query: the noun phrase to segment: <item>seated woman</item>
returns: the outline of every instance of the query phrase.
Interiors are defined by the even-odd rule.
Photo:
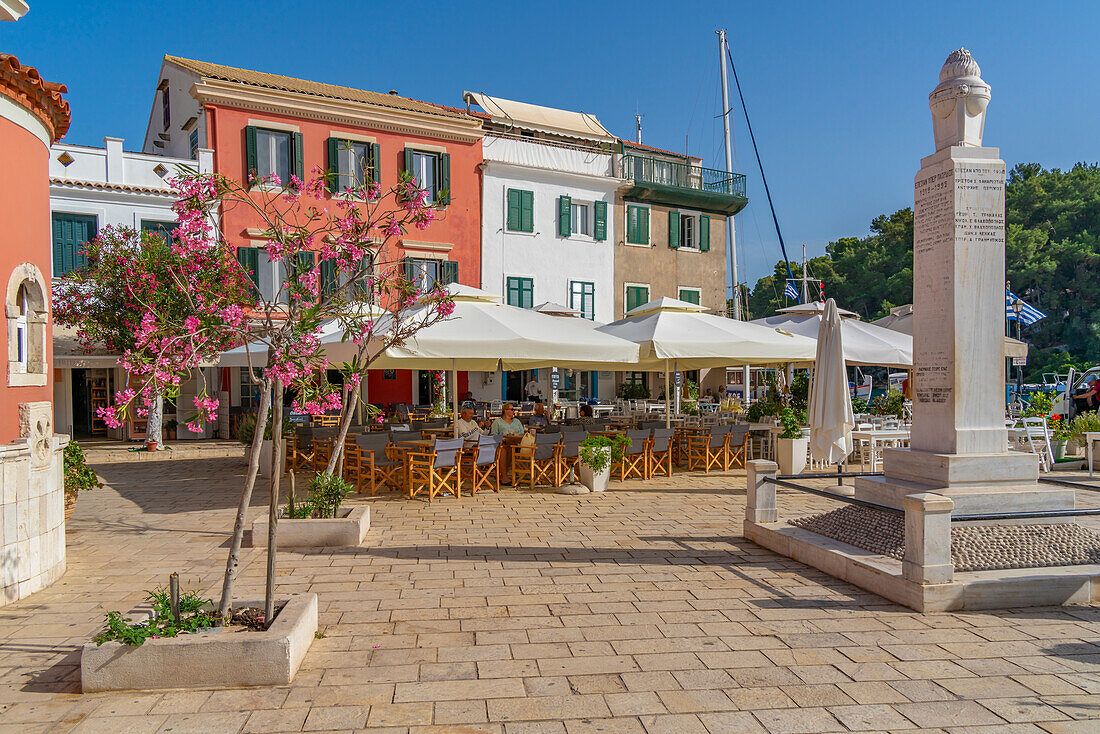
[[[591,406],[587,404],[581,404],[579,411],[579,417],[576,422],[577,425],[587,425],[596,423],[593,414],[593,410]]]
[[[490,428],[491,435],[521,435],[525,432],[525,428],[518,418],[515,417],[515,411],[512,403],[505,403],[502,408],[502,415],[493,421]]]
[[[536,403],[534,407],[534,413],[528,418],[528,425],[532,427],[542,428],[547,427],[550,423],[549,417],[544,408],[543,403]]]

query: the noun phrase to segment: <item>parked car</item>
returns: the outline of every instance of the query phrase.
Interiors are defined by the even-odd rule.
[[[1100,379],[1100,365],[1096,365],[1081,373],[1077,373],[1071,369],[1065,380],[1065,384],[1073,386],[1057,395],[1054,401],[1052,412],[1066,419],[1070,419],[1081,412],[1089,412],[1097,410],[1096,405],[1088,406],[1084,400],[1078,397],[1088,390],[1088,386],[1093,380]]]

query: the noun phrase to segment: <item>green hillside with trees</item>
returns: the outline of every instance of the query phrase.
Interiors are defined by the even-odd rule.
[[[1070,364],[1080,367],[1100,363],[1100,165],[1080,163],[1068,171],[1043,169],[1038,163],[1017,164],[1009,174],[1006,195],[1007,221],[1007,272],[1014,291],[1049,317],[1023,330],[1023,338],[1032,344],[1027,379],[1038,379],[1043,371],[1064,371]],[[869,236],[842,238],[827,245],[826,255],[809,260],[808,268],[813,277],[824,280],[826,297],[836,297],[837,303],[869,321],[886,315],[891,307],[912,303],[912,266],[913,212],[908,208],[874,218]],[[778,261],[774,273],[759,280],[748,298],[751,318],[772,314],[776,309],[792,304],[783,297],[786,268]],[[790,263],[796,277],[801,276],[801,264]]]

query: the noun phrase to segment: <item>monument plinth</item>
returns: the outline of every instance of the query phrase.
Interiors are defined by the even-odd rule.
[[[901,509],[905,495],[931,491],[952,498],[958,514],[1022,510],[1073,509],[1073,490],[1039,488],[1037,456],[1008,450],[1003,407],[1006,165],[999,157],[999,149],[981,146],[985,112],[991,88],[981,80],[979,66],[964,48],[949,55],[935,90],[929,95],[937,152],[923,159],[914,187],[914,318],[913,423],[910,448],[884,451],[884,477],[857,479],[856,497]]]

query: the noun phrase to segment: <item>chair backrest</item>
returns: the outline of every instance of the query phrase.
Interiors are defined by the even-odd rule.
[[[424,428],[441,428],[445,427],[449,425],[448,420],[444,418],[440,419],[436,419],[426,420],[422,423]]]
[[[729,426],[730,430],[730,446],[740,446],[744,444],[745,440],[749,433],[749,426],[736,425],[738,426]]]
[[[307,426],[295,426],[294,430],[298,443],[309,443],[312,441],[314,430],[312,426],[305,425]]]
[[[496,461],[496,455],[500,444],[503,440],[503,436],[483,435],[478,438],[476,464],[482,466],[490,464]]]
[[[542,429],[541,434],[554,434],[561,433],[562,429],[560,425],[548,425]]]
[[[710,428],[709,433],[709,439],[708,447],[713,448],[722,447],[725,443],[727,435],[730,433],[732,426],[715,425]]]
[[[674,434],[674,429],[656,428],[652,432],[653,440],[652,451],[657,452],[663,452],[668,450],[670,442]]]
[[[578,457],[580,452],[580,443],[587,437],[587,433],[582,431],[562,431],[562,435],[563,447],[562,456],[569,458]]]
[[[642,421],[638,423],[639,429],[647,430],[648,429],[665,429],[665,423],[662,419],[661,421]]]
[[[456,465],[458,453],[461,451],[465,442],[461,437],[457,439],[436,439],[434,446],[434,453],[433,467],[438,468],[443,468],[452,467]]]
[[[390,435],[383,433],[378,432],[374,433],[363,433],[355,436],[355,443],[362,449],[371,453],[377,453],[384,452],[386,447],[390,441]]]
[[[314,427],[312,432],[314,440],[328,440],[334,438],[337,434],[340,428],[336,427]]]
[[[533,455],[536,460],[542,461],[552,458],[556,446],[561,440],[561,434],[544,434],[540,433],[535,435],[535,444],[533,448]]]
[[[627,430],[626,436],[630,442],[630,446],[626,453],[633,454],[638,454],[643,452],[645,447],[645,443],[650,437],[650,430]]]

